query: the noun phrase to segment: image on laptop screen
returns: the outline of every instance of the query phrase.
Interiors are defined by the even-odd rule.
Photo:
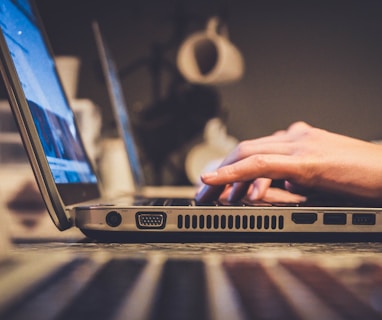
[[[51,170],[56,183],[62,184],[71,183],[96,183],[96,177],[83,151],[79,134],[76,129],[74,116],[69,106],[65,95],[59,83],[58,75],[51,57],[38,30],[36,22],[30,13],[31,9],[26,1],[14,1],[11,6],[1,5],[0,12],[3,32],[15,65],[39,135]],[[13,23],[16,16],[18,23]]]

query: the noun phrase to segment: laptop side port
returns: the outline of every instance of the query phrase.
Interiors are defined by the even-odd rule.
[[[315,223],[317,219],[317,215],[316,213],[304,212],[301,212],[297,213],[292,213],[292,221],[296,224],[311,224]]]
[[[137,212],[136,215],[136,222],[137,228],[142,229],[161,229],[165,228],[166,222],[166,217],[167,217],[165,212],[155,211],[151,211],[153,212]]]
[[[122,216],[116,211],[111,211],[107,213],[106,218],[106,223],[111,227],[115,227],[119,226],[122,222]]]
[[[363,214],[359,213],[358,214],[354,213],[353,215],[352,213],[352,224],[355,225],[375,225],[376,223],[376,214],[372,213],[367,213]]]
[[[326,225],[345,225],[347,222],[347,217],[346,213],[334,212],[326,213],[324,213],[323,222]]]

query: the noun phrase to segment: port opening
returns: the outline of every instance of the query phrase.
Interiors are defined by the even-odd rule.
[[[136,215],[136,222],[137,228],[142,229],[161,229],[165,228],[166,222],[166,218],[167,216],[165,212],[155,211],[151,211],[149,212],[137,212]]]
[[[347,217],[346,213],[343,213],[331,212],[329,213],[324,213],[323,223],[326,225],[345,225],[347,222]]]
[[[107,213],[106,218],[106,223],[111,227],[115,227],[119,226],[122,222],[122,216],[116,211],[111,211]]]
[[[376,223],[376,214],[372,213],[367,213],[363,214],[359,213],[355,213],[353,214],[352,215],[352,224],[355,225],[375,225]]]
[[[312,224],[316,222],[317,220],[317,215],[316,213],[306,212],[300,212],[296,213],[292,213],[292,221],[296,224]]]

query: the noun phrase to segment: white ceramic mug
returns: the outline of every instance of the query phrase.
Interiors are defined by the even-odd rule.
[[[211,17],[207,23],[206,29],[200,32],[197,32],[189,36],[180,47],[177,58],[177,65],[179,70],[185,79],[193,83],[204,84],[222,84],[232,82],[238,80],[242,77],[244,70],[244,63],[242,55],[233,43],[228,39],[228,33],[226,29],[219,33],[219,17]]]

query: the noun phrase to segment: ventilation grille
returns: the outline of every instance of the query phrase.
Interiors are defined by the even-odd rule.
[[[225,230],[270,230],[282,230],[284,227],[284,216],[268,215],[261,216],[247,215],[178,215],[178,229]]]

